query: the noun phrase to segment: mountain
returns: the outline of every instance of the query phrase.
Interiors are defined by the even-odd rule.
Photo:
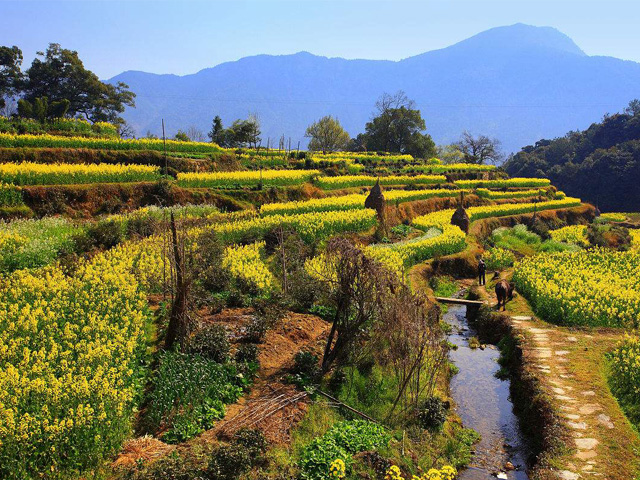
[[[336,115],[352,136],[363,131],[365,123],[370,119],[376,99],[384,92],[405,91],[421,110],[429,132],[438,144],[456,141],[463,130],[498,138],[507,152],[514,151],[541,138],[554,138],[570,130],[583,129],[606,113],[620,110],[632,99],[640,96],[640,64],[608,57],[588,56],[567,36],[552,28],[517,25],[492,29],[444,49],[432,51],[399,61],[351,60],[318,56],[305,52],[283,56],[260,55],[225,63],[185,76],[159,75],[129,70],[109,80],[126,82],[137,95],[137,108],[127,110],[125,117],[140,136],[150,131],[158,135],[163,117],[170,135],[193,124],[206,133],[215,114],[220,115],[226,125],[251,113],[258,113],[263,126],[263,145],[270,136],[272,146],[282,134],[292,138],[293,146],[300,140],[305,146],[304,131],[311,122],[327,114]]]

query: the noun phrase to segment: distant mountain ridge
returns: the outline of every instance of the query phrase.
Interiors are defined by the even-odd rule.
[[[123,81],[137,94],[137,109],[128,109],[124,116],[141,136],[147,132],[160,133],[161,118],[165,119],[169,135],[194,124],[206,134],[215,115],[220,115],[226,125],[253,112],[261,118],[264,145],[270,136],[272,145],[283,134],[295,144],[300,140],[305,147],[304,131],[310,123],[328,113],[337,117],[353,137],[362,131],[373,110],[376,99],[384,92],[393,93],[401,88],[415,101],[427,123],[427,130],[437,143],[448,143],[456,140],[464,130],[496,137],[501,140],[506,151],[514,151],[541,138],[554,138],[572,130],[583,129],[607,113],[621,110],[632,99],[640,96],[640,64],[608,57],[588,56],[567,36],[554,28],[517,25],[494,28],[446,48],[428,52],[399,61],[369,60],[351,60],[323,57],[304,52],[288,55],[258,55],[204,69],[195,74],[182,76],[129,71],[112,78],[110,82]]]

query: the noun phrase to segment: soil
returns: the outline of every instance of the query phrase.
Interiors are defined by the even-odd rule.
[[[249,393],[240,398],[238,402],[227,406],[225,417],[210,430],[176,447],[168,445],[154,438],[146,436],[133,439],[126,443],[113,465],[122,467],[133,466],[138,459],[155,460],[175,450],[184,451],[217,443],[221,440],[227,440],[234,432],[243,427],[259,428],[271,444],[287,444],[290,440],[290,431],[304,417],[309,401],[305,392],[300,392],[292,385],[286,383],[284,378],[292,365],[295,354],[303,350],[312,352],[320,356],[331,325],[317,316],[288,312],[274,327],[267,331],[264,342],[259,345],[260,368],[255,381]],[[216,315],[204,316],[202,322],[223,324],[230,330],[232,342],[238,343],[245,325],[253,318],[253,310],[245,308],[227,309]]]

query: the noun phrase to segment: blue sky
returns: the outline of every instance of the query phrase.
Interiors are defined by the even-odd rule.
[[[359,58],[396,60],[450,45],[489,28],[521,22],[541,26],[553,26],[570,36],[588,55],[607,55],[640,62],[640,0],[416,0],[404,1],[330,0],[246,1],[242,0],[176,1],[131,0],[127,1],[69,0],[64,1],[0,0],[0,45],[19,45],[23,50],[27,66],[37,50],[43,50],[50,41],[78,51],[85,64],[102,78],[108,78],[125,70],[140,70],[157,73],[188,74],[224,62],[259,53],[284,54],[305,50],[319,55]]]

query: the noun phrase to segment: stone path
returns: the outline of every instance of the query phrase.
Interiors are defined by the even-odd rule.
[[[603,475],[596,472],[599,458],[599,428],[613,429],[615,426],[609,417],[602,413],[603,408],[595,398],[595,392],[582,388],[568,368],[571,356],[579,353],[570,350],[579,340],[576,336],[567,334],[564,329],[555,327],[539,328],[535,320],[528,316],[512,316],[513,327],[527,339],[529,355],[528,359],[540,373],[541,380],[548,385],[566,425],[570,430],[576,452],[564,467],[566,469],[558,471],[558,478],[565,480],[573,480]]]

